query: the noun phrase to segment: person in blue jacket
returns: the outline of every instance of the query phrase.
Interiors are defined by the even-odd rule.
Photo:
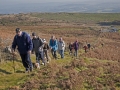
[[[26,72],[28,72],[33,70],[33,68],[30,56],[31,52],[32,48],[33,50],[33,45],[32,41],[30,37],[26,32],[22,32],[20,28],[16,28],[16,36],[15,34],[14,39],[12,45],[12,51],[14,55],[14,53],[17,45],[17,48],[21,57],[24,68],[25,66]]]
[[[57,39],[56,41],[55,36],[51,36],[51,38],[49,42],[49,44],[53,58],[57,59],[57,55],[58,45]]]

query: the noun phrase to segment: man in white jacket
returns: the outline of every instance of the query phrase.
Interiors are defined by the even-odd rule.
[[[61,58],[64,58],[64,53],[65,47],[65,43],[61,37],[58,42],[58,50],[61,56]]]

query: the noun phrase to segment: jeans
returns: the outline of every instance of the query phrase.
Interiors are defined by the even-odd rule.
[[[59,52],[61,56],[61,58],[64,58],[64,50],[59,50]]]
[[[35,53],[36,57],[36,62],[40,64],[40,60],[42,60],[43,63],[45,63],[44,56],[44,54],[42,50],[41,52]]]
[[[54,51],[52,48],[51,51],[53,58],[57,59],[57,53],[56,55],[57,51]]]
[[[78,58],[78,50],[75,50],[75,54],[74,52],[76,58],[77,56]]]
[[[20,54],[22,61],[23,65],[26,69],[27,70],[31,70],[33,67],[30,57],[30,54],[28,53],[24,54]]]

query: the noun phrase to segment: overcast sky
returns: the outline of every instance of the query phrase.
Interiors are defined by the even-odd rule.
[[[23,2],[27,3],[25,2],[37,3],[50,2],[75,2],[80,1],[78,2],[89,1],[93,2],[91,1],[98,2],[111,2],[109,1],[115,2],[120,1],[120,0],[0,0],[0,3],[4,2],[8,3],[6,2]]]
[[[74,1],[74,2],[77,1],[90,1],[88,0],[0,0],[0,1],[4,1],[2,2],[6,1],[10,1],[13,2],[11,1],[18,2],[67,2],[71,1],[69,2]]]

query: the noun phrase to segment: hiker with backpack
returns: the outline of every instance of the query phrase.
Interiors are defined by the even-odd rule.
[[[61,56],[61,58],[64,58],[64,56],[65,44],[64,40],[61,38],[60,38],[58,42],[58,49],[59,53]]]
[[[43,40],[41,38],[37,37],[35,33],[32,33],[32,38],[33,36],[32,40],[33,44],[33,48],[32,52],[35,52],[36,58],[36,63],[39,63],[40,66],[40,60],[42,60],[42,64],[45,65],[46,63],[44,59],[43,46]]]
[[[12,44],[12,51],[13,55],[15,52],[16,46],[18,50],[22,60],[23,65],[25,68],[27,73],[28,72],[33,70],[33,68],[30,56],[32,48],[33,48],[33,44],[31,39],[29,35],[25,32],[22,32],[20,28],[16,28],[16,35],[14,37]]]
[[[58,47],[58,43],[54,35],[52,36],[51,37],[51,38],[49,42],[49,44],[53,58],[56,59],[57,59],[57,53]]]

